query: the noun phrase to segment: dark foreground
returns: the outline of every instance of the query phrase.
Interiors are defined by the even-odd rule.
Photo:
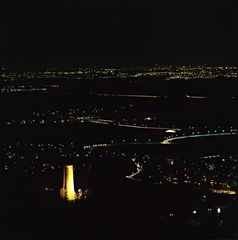
[[[230,239],[235,238],[237,219],[237,210],[236,197],[232,196],[220,197],[222,203],[227,205],[226,210],[218,217],[215,208],[217,201],[217,197],[202,190],[196,192],[190,188],[169,187],[165,188],[129,180],[120,180],[106,179],[106,177],[97,180],[94,188],[87,190],[87,199],[73,203],[63,202],[59,196],[59,191],[40,191],[36,189],[24,190],[16,180],[14,189],[2,187],[1,208],[1,237],[30,239],[54,237],[68,239],[74,238],[81,239],[182,239],[202,239],[206,238],[219,239],[225,238]],[[198,211],[197,215],[192,214],[195,206]],[[207,201],[201,200],[205,193],[207,197]],[[212,208],[212,212],[207,212],[207,208]]]

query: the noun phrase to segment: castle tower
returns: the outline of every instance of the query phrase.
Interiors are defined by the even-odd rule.
[[[63,186],[60,190],[60,194],[61,198],[65,199],[69,201],[72,201],[77,199],[78,198],[76,192],[75,194],[74,184],[74,180],[73,165],[68,165],[64,167],[63,178]]]

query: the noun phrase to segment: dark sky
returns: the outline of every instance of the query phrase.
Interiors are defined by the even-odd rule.
[[[145,2],[122,2],[108,1],[104,2],[60,1],[24,1],[0,0],[1,40],[1,47],[0,62],[11,64],[77,64],[107,64],[119,62],[124,63],[141,63],[150,62],[180,64],[194,64],[198,63],[219,64],[238,64],[238,13],[237,4],[233,1],[193,1],[175,2],[169,1],[163,2],[159,1]]]

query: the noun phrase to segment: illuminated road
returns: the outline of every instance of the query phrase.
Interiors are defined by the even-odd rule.
[[[148,95],[132,94],[108,94],[104,93],[106,94],[97,94],[97,96],[110,97],[123,97],[138,98],[156,98],[156,99],[160,98],[160,96],[154,95]]]
[[[104,97],[121,97],[138,98],[148,98],[151,99],[149,98],[157,99],[162,97],[158,95],[152,95],[136,94],[113,94],[106,93],[102,94],[97,94],[97,96]],[[211,97],[209,96],[204,96],[194,95],[190,95],[186,94],[185,97],[189,99],[207,99]]]
[[[140,173],[140,171],[141,173],[143,169],[142,166],[139,168],[138,167],[136,172],[131,174],[131,175],[126,176],[126,178],[133,180],[139,181],[143,181],[141,179],[133,178]]]
[[[119,145],[133,145],[150,144],[150,145],[157,144],[173,144],[173,141],[185,139],[194,138],[205,137],[224,136],[237,136],[237,132],[228,132],[226,133],[216,133],[204,134],[188,135],[184,136],[172,137],[161,142],[154,141],[136,142],[132,142],[114,143],[101,143],[89,145],[86,145],[82,148],[86,149],[102,147],[109,147]]]
[[[208,96],[194,96],[190,95],[186,95],[185,94],[186,98],[193,99],[207,99],[210,97]]]
[[[156,127],[142,126],[127,124],[118,124],[120,123],[116,124],[112,122],[114,121],[111,120],[103,119],[100,119],[96,120],[90,120],[90,122],[98,124],[110,125],[109,124],[120,127],[134,128],[138,129],[142,129],[159,130],[166,130],[181,131],[181,129],[179,128],[160,127]]]
[[[227,133],[219,133],[203,134],[190,135],[184,136],[172,137],[172,138],[162,141],[161,144],[169,144],[173,143],[173,141],[185,139],[194,138],[207,137],[222,136],[226,136],[237,135],[237,133],[231,132]]]

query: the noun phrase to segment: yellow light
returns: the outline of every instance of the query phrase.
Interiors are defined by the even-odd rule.
[[[60,194],[61,198],[66,199],[68,201],[73,201],[77,199],[77,194],[75,193],[74,186],[74,180],[73,169],[73,165],[68,165],[64,167],[63,187],[60,190]]]
[[[227,189],[221,189],[219,190],[214,189],[210,190],[214,193],[223,194],[233,195],[236,194],[236,191],[234,191]]]

